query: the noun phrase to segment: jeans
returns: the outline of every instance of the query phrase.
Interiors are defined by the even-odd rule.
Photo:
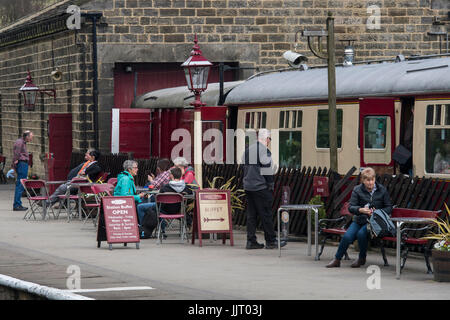
[[[24,190],[24,189],[20,181],[20,179],[27,179],[28,171],[28,163],[21,161],[20,160],[17,164],[16,169],[17,176],[16,185],[15,189],[14,202],[13,206],[14,208],[22,206],[22,204],[21,197]]]
[[[341,260],[347,250],[349,245],[353,243],[355,239],[358,239],[358,242],[360,250],[359,254],[359,258],[362,259],[366,258],[366,254],[368,245],[368,237],[367,224],[361,225],[357,224],[356,222],[352,222],[351,224],[342,238],[339,245],[337,252],[335,256],[336,259]]]
[[[156,203],[154,202],[149,202],[147,203],[141,203],[137,205],[137,211],[138,215],[139,223],[141,226],[143,223],[143,219],[145,215],[145,214],[148,209],[156,206]]]

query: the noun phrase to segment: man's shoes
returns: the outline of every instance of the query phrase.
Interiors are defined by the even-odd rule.
[[[264,248],[264,244],[263,244],[256,242],[252,242],[248,241],[246,247],[246,249],[260,249]]]
[[[276,240],[272,242],[266,242],[265,248],[268,249],[274,249],[278,248],[278,241]],[[280,242],[280,248],[286,246],[287,242],[282,240]]]
[[[26,207],[20,206],[16,206],[18,207],[13,207],[13,211],[25,211],[29,209]]]
[[[327,265],[325,266],[328,268],[340,267],[340,260],[338,259],[334,259]]]
[[[366,261],[366,259],[364,258],[358,258],[358,259],[354,261],[351,265],[352,268],[359,268],[361,266],[365,265]]]

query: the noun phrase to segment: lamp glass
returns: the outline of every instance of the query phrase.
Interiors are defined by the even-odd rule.
[[[23,91],[24,99],[24,105],[26,106],[33,107],[35,104],[37,92],[37,90],[25,90]]]

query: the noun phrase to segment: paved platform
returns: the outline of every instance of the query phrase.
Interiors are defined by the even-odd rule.
[[[216,243],[205,239],[202,247],[188,243],[180,244],[178,238],[170,237],[159,246],[154,238],[142,240],[138,251],[132,243],[125,247],[115,244],[111,252],[105,243],[97,249],[96,230],[89,221],[82,229],[82,223],[76,220],[68,223],[64,214],[57,220],[22,220],[24,213],[12,211],[13,195],[13,185],[0,185],[0,273],[34,283],[65,290],[74,285],[74,271],[79,270],[81,290],[77,294],[96,299],[205,300],[241,300],[342,299],[346,300],[359,299],[448,299],[450,295],[450,284],[433,282],[433,276],[427,274],[423,259],[409,258],[400,280],[395,279],[395,262],[393,256],[388,256],[391,266],[383,267],[381,255],[378,249],[369,252],[366,266],[359,269],[350,268],[351,261],[343,261],[341,268],[329,269],[324,267],[333,257],[337,247],[327,245],[320,261],[314,261],[314,257],[306,255],[307,242],[290,242],[284,247],[280,258],[277,250],[245,250],[246,235],[244,230],[234,230],[235,246],[223,245],[220,239]],[[380,289],[369,289],[367,282],[374,283],[366,267],[372,265],[378,266],[380,271]],[[357,253],[349,248],[351,259],[357,258]],[[263,235],[258,233],[258,238],[262,243]],[[27,205],[25,197],[22,204]]]

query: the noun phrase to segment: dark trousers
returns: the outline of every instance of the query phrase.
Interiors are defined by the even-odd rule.
[[[257,216],[259,216],[261,220],[264,232],[264,235],[266,242],[272,242],[276,241],[276,235],[274,229],[272,210],[273,194],[271,190],[266,189],[258,191],[245,191],[247,198],[247,241],[252,242],[257,242],[256,236]]]

